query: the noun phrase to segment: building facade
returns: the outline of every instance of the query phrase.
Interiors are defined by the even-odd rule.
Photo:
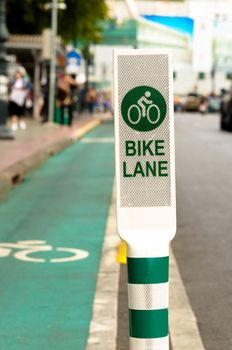
[[[111,31],[107,30],[103,42],[104,45],[135,47],[139,48],[144,47],[152,47],[156,48],[167,47],[173,51],[173,57],[175,77],[174,84],[175,92],[179,94],[185,94],[189,92],[196,91],[203,94],[208,94],[212,92],[219,93],[222,88],[228,89],[231,87],[232,65],[232,52],[230,49],[232,42],[231,32],[232,30],[232,2],[229,0],[197,0],[175,1],[134,1],[139,17],[133,20],[138,24],[129,33],[128,29],[123,31],[130,21],[136,11],[128,6],[128,1],[112,0],[108,0],[107,3],[119,29],[115,28],[115,34],[111,35]],[[106,76],[110,75],[110,64],[102,63],[102,70]],[[192,29],[186,27],[186,20],[188,19],[193,22]],[[109,51],[113,48],[104,48]],[[99,71],[96,76],[100,78]],[[152,25],[148,24],[150,21]]]

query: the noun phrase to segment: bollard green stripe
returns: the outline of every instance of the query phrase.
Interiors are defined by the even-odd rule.
[[[164,283],[168,282],[169,276],[169,257],[153,258],[133,258],[127,257],[128,267],[128,282],[132,284],[149,284]]]
[[[160,338],[168,336],[168,309],[156,310],[135,310],[129,309],[129,327],[130,337],[143,339]]]

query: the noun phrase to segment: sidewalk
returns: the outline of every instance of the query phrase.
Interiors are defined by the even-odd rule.
[[[15,184],[22,181],[25,174],[33,170],[45,161],[49,157],[59,152],[70,145],[76,140],[82,137],[86,133],[101,123],[105,119],[109,118],[108,114],[100,114],[90,115],[92,116],[84,114],[77,117],[72,127],[57,125],[59,124],[42,124],[34,120],[30,120],[27,122],[28,128],[24,131],[18,131],[15,135],[15,140],[0,140],[0,152],[1,156],[0,169],[0,197]]]

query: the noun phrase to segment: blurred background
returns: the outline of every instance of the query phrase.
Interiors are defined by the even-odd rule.
[[[112,48],[169,48],[173,51],[174,73],[175,110],[182,111],[220,112],[221,100],[231,88],[232,80],[232,56],[231,49],[232,3],[228,0],[221,1],[213,0],[140,1],[130,0],[91,0],[87,2],[67,0],[49,2],[45,0],[36,1],[8,0],[1,0],[1,12],[7,16],[1,15],[1,53],[2,67],[7,62],[7,69],[2,69],[8,80],[8,90],[11,90],[16,70],[21,70],[26,81],[28,92],[25,98],[25,113],[43,121],[52,120],[59,122],[63,76],[65,74],[73,78],[72,85],[72,109],[74,113],[86,111],[111,110],[112,56]],[[227,105],[230,98],[227,93],[225,100]],[[92,97],[94,106],[87,103]],[[56,104],[53,108],[52,99],[56,99]],[[225,122],[225,129],[232,126]]]
[[[114,116],[112,96],[112,49],[117,48],[138,48],[171,49],[173,57],[173,68],[177,185],[177,233],[170,252],[171,269],[170,350],[232,350],[232,263],[231,259],[232,243],[231,226],[232,179],[232,0],[16,0],[0,0],[0,282],[0,350],[34,350],[38,349],[61,350],[128,350],[128,319],[126,257],[126,246],[120,243],[117,235],[114,190]]]

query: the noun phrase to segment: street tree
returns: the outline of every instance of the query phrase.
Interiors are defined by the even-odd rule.
[[[80,0],[64,0],[68,8],[64,11],[59,11],[59,33],[66,41],[78,39],[89,42],[99,42],[101,29],[99,22],[107,17],[107,6],[104,0],[90,0],[86,1]],[[15,34],[40,34],[43,28],[50,26],[50,11],[45,11],[44,6],[47,3],[52,1],[50,0],[6,0],[7,8],[7,22],[10,33]]]

